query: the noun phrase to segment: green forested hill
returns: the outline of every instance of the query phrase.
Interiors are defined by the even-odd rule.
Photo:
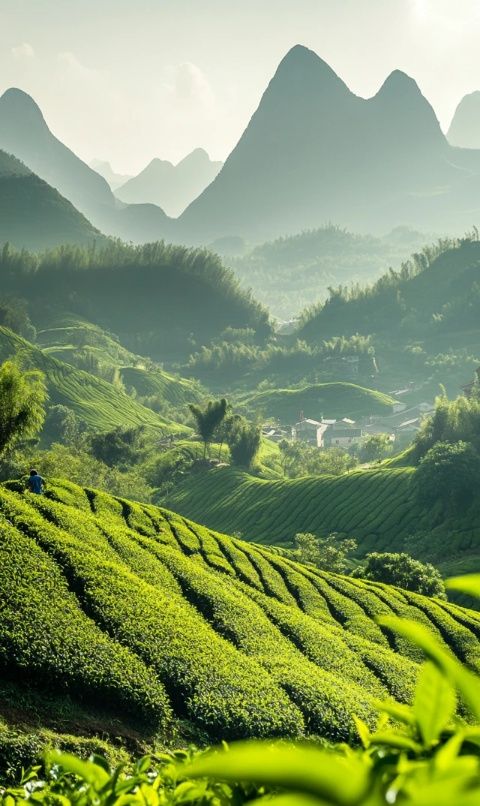
[[[349,290],[345,289],[335,290],[327,302],[314,307],[305,315],[298,334],[302,338],[313,340],[339,334],[346,336],[354,333],[379,335],[396,343],[424,339],[441,344],[446,334],[450,344],[459,342],[456,333],[467,332],[471,343],[471,329],[478,330],[480,305],[479,283],[480,275],[480,243],[475,232],[471,237],[457,241],[442,241],[434,247],[424,249],[398,272],[390,271],[369,288]]]
[[[47,496],[32,496],[14,482],[0,488],[0,599],[3,629],[0,633],[0,686],[9,690],[9,700],[0,701],[0,718],[26,725],[25,696],[48,702],[50,723],[59,717],[66,729],[73,702],[95,730],[105,733],[108,715],[115,718],[115,736],[158,736],[175,741],[179,729],[201,741],[239,737],[315,734],[333,739],[350,739],[354,734],[353,713],[371,723],[377,721],[372,699],[391,695],[403,702],[410,700],[421,652],[374,621],[377,615],[394,613],[427,624],[439,640],[473,668],[480,669],[480,620],[477,614],[409,592],[326,573],[293,562],[265,548],[220,535],[166,510],[126,501],[60,481],[50,481]]]
[[[167,421],[126,394],[123,389],[91,374],[49,356],[6,328],[0,327],[0,362],[11,358],[19,353],[28,365],[45,373],[50,403],[64,405],[73,410],[76,415],[94,430],[108,430],[116,426],[129,427],[143,425],[171,433],[189,430],[174,423]]]
[[[476,229],[460,240],[445,239],[417,253],[397,271],[391,270],[369,288],[339,288],[331,290],[329,299],[324,303],[314,306],[305,312],[295,337],[306,341],[310,346],[337,335],[348,336],[354,334],[370,337],[379,370],[377,382],[383,390],[413,387],[415,402],[433,400],[442,384],[450,396],[456,396],[480,363],[480,243]]]
[[[287,424],[292,424],[300,418],[301,411],[307,417],[318,419],[322,417],[340,419],[344,417],[358,418],[376,414],[390,414],[395,401],[390,396],[350,383],[324,383],[308,385],[302,388],[269,390],[249,397],[245,402],[248,407],[261,412],[268,417],[274,417]]]
[[[76,208],[55,189],[33,173],[14,157],[0,150],[0,244],[8,242],[19,248],[36,249],[44,249],[62,243],[89,244],[103,241],[104,237]]]
[[[323,537],[333,532],[357,539],[361,556],[371,551],[406,551],[422,559],[433,561],[445,572],[458,573],[477,570],[480,556],[480,512],[478,499],[462,516],[445,518],[440,508],[421,509],[416,500],[415,469],[408,467],[374,469],[353,471],[340,476],[322,476],[283,480],[263,480],[244,472],[221,468],[190,477],[169,494],[168,504],[184,515],[207,524],[211,527],[229,532],[240,532],[245,539],[266,543],[291,542],[297,532],[312,532]]]
[[[252,289],[257,299],[267,306],[274,315],[282,319],[290,319],[314,301],[319,302],[328,296],[328,288],[340,285],[371,282],[383,273],[389,265],[397,266],[425,242],[426,236],[405,227],[399,227],[383,238],[354,234],[335,225],[328,225],[323,227],[280,238],[257,246],[238,257],[227,257],[227,261],[245,286]],[[217,247],[222,252],[222,240]]]
[[[228,328],[253,330],[256,342],[261,343],[271,334],[268,312],[257,303],[250,294],[241,290],[233,274],[224,267],[218,257],[203,249],[190,249],[160,242],[136,246],[110,241],[103,249],[84,249],[64,247],[39,255],[17,254],[8,250],[0,255],[0,268],[4,293],[26,299],[29,303],[33,322],[39,316],[43,321],[53,314],[72,313],[116,334],[123,345],[133,352],[162,361],[185,359],[193,352],[220,335]]]

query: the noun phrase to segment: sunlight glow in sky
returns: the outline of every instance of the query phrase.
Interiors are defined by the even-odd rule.
[[[301,42],[323,57],[357,94],[367,97],[375,93],[390,72],[398,67],[414,77],[435,110],[445,131],[461,96],[480,88],[480,3],[476,0],[260,0],[49,0],[0,0],[0,92],[15,85],[30,93],[40,105],[53,132],[88,162],[94,158],[109,160],[118,172],[138,172],[155,156],[177,161],[195,147],[205,147],[213,158],[224,159],[240,137],[279,61],[292,46]]]

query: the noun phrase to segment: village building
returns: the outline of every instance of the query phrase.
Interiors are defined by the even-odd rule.
[[[338,447],[347,448],[359,444],[363,436],[363,430],[354,421],[347,418],[343,418],[328,425],[323,435],[323,442],[322,447],[328,448],[331,447]]]
[[[365,433],[369,435],[384,433],[388,434],[397,442],[401,444],[411,441],[418,432],[425,417],[433,413],[434,407],[432,403],[426,402],[420,403],[400,410],[396,410],[390,415],[383,417],[372,417],[363,425]]]
[[[262,428],[262,436],[274,442],[280,442],[285,439],[291,439],[292,435],[292,429],[288,427],[284,427],[282,426],[265,424]]]
[[[294,425],[293,434],[294,438],[319,448],[341,447],[348,448],[354,445],[359,444],[363,436],[363,430],[352,420],[345,418],[340,420],[328,419],[316,420],[304,418]]]
[[[301,441],[316,447],[322,447],[323,435],[326,426],[320,421],[308,418],[303,418],[293,427],[293,435],[294,439]]]

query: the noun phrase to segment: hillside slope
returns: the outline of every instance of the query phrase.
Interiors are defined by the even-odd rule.
[[[390,271],[369,288],[355,289],[350,293],[345,289],[335,289],[327,302],[313,307],[306,313],[296,335],[311,342],[337,334],[350,335],[355,333],[381,335],[396,343],[421,338],[439,342],[446,336],[452,344],[454,334],[464,330],[478,331],[480,304],[479,284],[480,276],[480,241],[473,236],[457,241],[445,241],[424,250],[398,272]]]
[[[169,404],[181,407],[200,399],[199,389],[194,382],[168,372],[123,347],[114,335],[76,315],[67,313],[59,316],[53,316],[49,311],[49,315],[37,323],[37,343],[47,355],[75,365],[79,357],[86,356],[101,365],[117,371],[127,390],[134,390],[139,397],[157,396]]]
[[[100,209],[114,206],[114,197],[105,179],[93,170],[52,134],[39,107],[28,94],[17,88],[10,88],[0,98],[0,147],[10,152],[23,161],[43,179],[55,188],[85,214],[91,216],[96,214]]]
[[[56,190],[29,170],[26,166],[10,154],[0,150],[0,243],[8,242],[18,248],[38,250],[54,246],[60,243],[87,244],[104,240],[102,234],[68,201]]]
[[[202,522],[213,528],[229,532],[240,532],[245,539],[266,543],[291,542],[297,532],[311,532],[323,536],[333,533],[355,538],[359,543],[358,554],[363,556],[370,551],[406,551],[422,559],[435,562],[445,573],[458,573],[477,570],[480,557],[480,501],[475,502],[463,516],[446,518],[438,508],[422,510],[415,499],[414,468],[405,467],[393,468],[380,467],[376,469],[353,471],[340,476],[322,476],[285,480],[265,480],[228,468],[221,468],[191,477],[169,494],[167,504],[186,516]]]
[[[51,482],[46,498],[24,493],[16,482],[0,488],[1,543],[0,596],[3,628],[0,632],[0,682],[10,681],[13,697],[21,698],[22,687],[27,683],[31,694],[49,692],[52,712],[67,695],[102,725],[100,714],[114,714],[118,737],[133,729],[171,739],[179,725],[203,741],[238,737],[313,734],[346,741],[354,735],[353,714],[375,722],[373,698],[390,696],[409,701],[420,658],[418,650],[374,622],[375,615],[393,613],[428,624],[439,639],[473,668],[480,668],[479,616],[451,605],[387,587],[327,574],[296,564],[268,550],[219,535],[167,511],[122,500],[64,482]],[[2,700],[0,717],[8,705]]]
[[[283,423],[292,425],[299,420],[302,412],[306,418],[322,419],[320,417],[340,419],[346,417],[355,419],[372,415],[390,414],[395,401],[390,396],[350,383],[324,383],[311,385],[296,389],[278,389],[259,393],[247,398],[244,402],[249,408],[261,412],[266,416],[276,418]]]
[[[49,356],[8,329],[0,326],[0,363],[20,353],[23,359],[28,365],[45,373],[50,404],[60,404],[72,409],[78,417],[95,430],[110,430],[116,426],[129,427],[144,425],[168,433],[189,431],[175,423],[167,421],[126,394],[121,388],[91,374]]]

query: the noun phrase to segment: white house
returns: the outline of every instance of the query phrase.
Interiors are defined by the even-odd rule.
[[[362,429],[352,420],[345,418],[341,420],[325,419],[320,421],[304,418],[294,426],[294,438],[308,443],[319,448],[340,447],[347,448],[359,443],[362,439],[363,433]]]

